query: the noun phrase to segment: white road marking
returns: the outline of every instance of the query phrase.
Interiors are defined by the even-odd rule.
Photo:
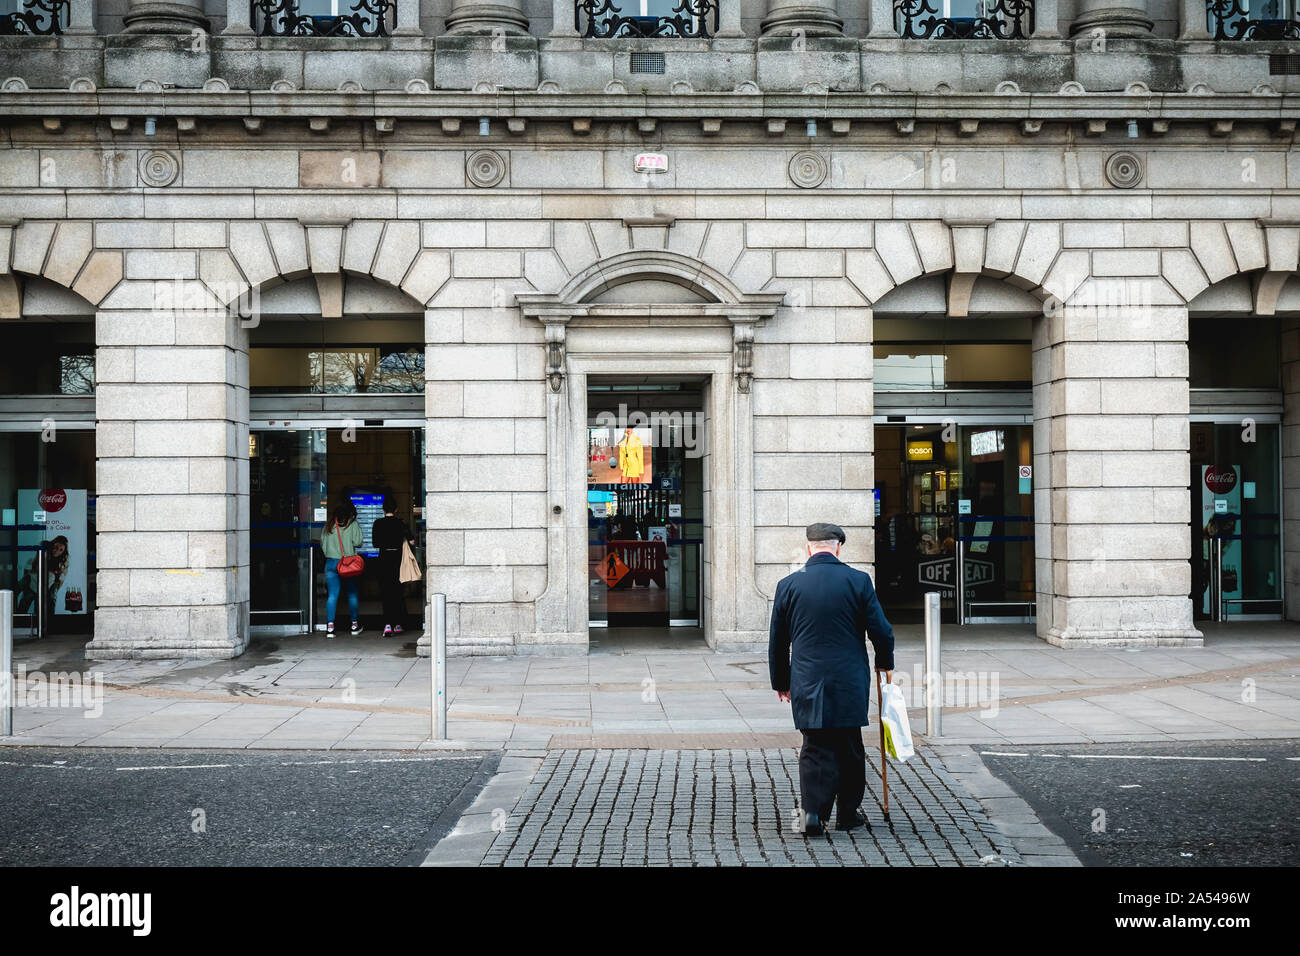
[[[1119,755],[1091,754],[1070,754],[1070,758],[1081,759],[1111,759],[1193,761],[1220,762],[1267,762],[1268,758],[1250,757],[1220,757],[1198,756],[1154,755]]]
[[[441,760],[477,761],[482,758],[476,755],[455,753],[437,754],[438,755],[389,758],[357,759],[334,759],[311,761],[286,761],[276,764],[283,767],[300,766],[378,764],[417,762],[435,762]],[[236,764],[230,763],[199,765],[162,765],[117,767],[112,769],[118,772],[129,772],[204,769],[224,769],[236,767],[254,767],[263,765],[255,762]],[[106,767],[72,765],[65,762],[51,763],[29,763],[14,761],[0,760],[0,766],[20,767],[38,769],[83,770],[106,770]]]
[[[1232,757],[1124,754],[1053,754],[1049,753],[1033,754],[1025,753],[980,751],[981,755],[1006,756],[1067,757],[1073,759],[1106,759],[1139,760],[1195,761],[1214,762],[1267,762],[1269,758],[1255,757]],[[1288,757],[1287,760],[1300,760],[1300,757]]]
[[[166,770],[208,769],[221,768],[229,768],[234,765],[228,764],[218,764],[216,765],[170,765],[127,767],[119,767],[114,769],[117,771],[143,771]]]

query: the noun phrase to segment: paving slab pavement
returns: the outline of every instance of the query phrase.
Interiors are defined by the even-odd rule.
[[[0,741],[11,745],[188,747],[219,740],[226,748],[304,746],[312,749],[537,748],[568,735],[773,733],[791,730],[788,706],[774,699],[763,654],[603,646],[579,658],[453,658],[448,661],[449,741],[430,740],[429,660],[415,657],[412,634],[406,644],[375,638],[286,638],[254,641],[246,655],[229,661],[85,661],[82,641],[62,637],[18,644],[14,651],[19,693],[14,736]],[[1288,624],[1207,627],[1204,648],[1055,648],[1040,641],[1027,626],[949,629],[944,640],[944,734],[929,742],[958,745],[1300,737],[1300,627]],[[915,733],[926,742],[921,681],[922,646],[917,628],[899,627],[895,678],[909,698]],[[44,706],[32,687],[59,672],[84,681],[85,697],[65,694],[61,706]]]

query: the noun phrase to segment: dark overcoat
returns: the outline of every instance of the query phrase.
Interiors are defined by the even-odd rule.
[[[866,726],[871,679],[865,636],[869,636],[874,648],[877,670],[893,670],[894,636],[868,574],[848,566],[826,551],[812,555],[803,568],[783,578],[776,587],[770,626],[769,661],[772,689],[790,692],[794,725],[798,730]]]

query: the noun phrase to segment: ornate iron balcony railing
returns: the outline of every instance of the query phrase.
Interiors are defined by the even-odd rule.
[[[0,14],[0,35],[61,35],[68,22],[70,6],[69,0],[27,0],[20,3],[17,11],[6,14]]]
[[[670,11],[671,15],[624,15],[622,7],[616,5],[610,0],[575,0],[575,29],[585,38],[633,37],[638,38],[666,37],[685,38],[707,38],[717,33],[719,23],[719,0],[683,0]],[[626,4],[636,5],[638,0],[622,0]]]
[[[250,0],[250,13],[255,32],[261,36],[364,37],[388,36],[391,15],[395,15],[395,0],[359,0],[351,6],[345,8],[346,0],[313,4],[334,9],[348,9],[349,13],[318,13],[304,12],[305,3],[295,0]]]
[[[977,16],[942,16],[955,5],[943,0],[895,0],[896,27],[901,37],[908,39],[1024,39],[1029,37],[1034,27],[1032,0],[978,0],[972,7]]]
[[[1295,11],[1283,0],[1266,0],[1262,3],[1257,0],[1207,0],[1207,26],[1215,40],[1300,40],[1300,21],[1295,18]]]

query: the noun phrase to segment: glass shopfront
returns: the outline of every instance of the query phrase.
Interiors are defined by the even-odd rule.
[[[94,429],[95,352],[93,320],[61,314],[0,325],[0,350],[12,360],[0,364],[0,588],[14,591],[14,634],[19,638],[59,634],[92,635],[96,594],[95,518],[96,506],[96,454]]]
[[[703,472],[704,434],[700,387],[684,382],[653,385],[593,384],[588,392],[587,461],[589,626],[597,628],[699,627],[703,533]]]
[[[1200,314],[1189,317],[1190,461],[1191,600],[1197,621],[1280,620],[1284,613],[1284,573],[1281,535],[1282,513],[1281,422],[1285,404],[1281,383],[1281,320],[1247,314]]]
[[[14,590],[15,636],[34,637],[50,634],[92,634],[95,603],[95,443],[93,431],[55,428],[39,431],[0,431],[0,588]]]
[[[947,620],[962,623],[1031,621],[1035,615],[1032,426],[1021,424],[964,425],[948,422],[875,427],[875,526],[877,586],[891,618],[907,622],[921,620],[925,592],[939,591]]]

